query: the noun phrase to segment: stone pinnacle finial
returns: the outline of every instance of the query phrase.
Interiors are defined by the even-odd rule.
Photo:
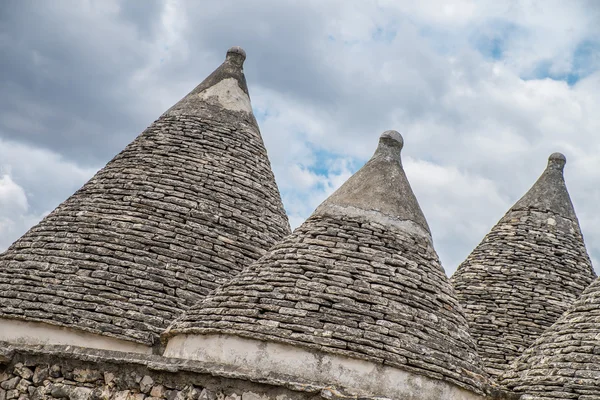
[[[377,155],[382,153],[386,155],[391,156],[395,158],[400,159],[400,153],[404,145],[404,140],[400,133],[394,130],[388,130],[381,134],[378,147],[375,153]]]
[[[185,97],[162,115],[179,115],[183,114],[199,116],[209,114],[211,119],[215,119],[215,114],[219,109],[236,112],[240,112],[240,118],[247,120],[252,124],[257,126],[252,110],[249,94],[243,69],[243,65],[247,54],[239,45],[230,48],[227,52],[225,61]]]
[[[536,182],[530,189],[510,210],[518,210],[535,209],[539,211],[551,211],[563,217],[575,221],[577,220],[571,200],[566,187],[563,172],[566,161],[566,157],[560,153],[552,153],[548,159],[548,165],[542,174]]]
[[[557,170],[563,171],[566,163],[566,158],[562,153],[556,152],[552,154],[551,154],[548,159],[548,169],[559,169]]]
[[[389,223],[407,228],[413,225],[418,228],[412,230],[430,236],[429,227],[411,188],[402,166],[400,154],[404,144],[403,138],[399,132],[392,130],[387,130],[380,137],[378,146],[372,158],[358,171],[351,177],[335,192],[316,209],[315,214],[329,214],[343,213],[347,215],[351,213],[367,216],[372,219],[376,219],[383,223]],[[361,210],[358,214],[355,210]]]
[[[246,53],[244,49],[238,46],[232,46],[227,52],[226,57],[226,61],[228,61],[239,67],[242,67],[244,62],[246,58]]]

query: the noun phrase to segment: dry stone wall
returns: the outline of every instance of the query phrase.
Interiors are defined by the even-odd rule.
[[[592,285],[588,287],[571,308],[528,349],[511,366],[501,378],[501,383],[522,395],[524,400],[543,400],[558,399],[591,400],[600,398],[600,280],[596,280]]]
[[[243,69],[245,53],[240,47],[232,47],[227,53],[226,60],[196,88],[166,112],[79,190],[28,232],[0,256],[0,318],[42,322],[136,342],[149,346],[158,345],[158,336],[176,316],[259,257],[272,245],[291,232],[261,136],[252,111]]]
[[[346,400],[358,398],[332,386],[320,386],[305,382],[292,381],[289,377],[273,374],[263,379],[250,380],[234,368],[225,368],[215,365],[176,359],[169,359],[159,356],[145,356],[101,350],[95,351],[72,347],[58,346],[13,349],[5,343],[0,342],[0,400],[31,400],[54,399],[85,400],[314,400],[321,399]],[[383,398],[363,397],[364,400],[387,400]]]
[[[471,334],[476,341],[487,371],[494,377],[501,375],[515,358],[522,354],[544,330],[554,323],[592,281],[595,277],[571,199],[567,190],[563,174],[566,158],[560,153],[554,153],[549,156],[547,168],[526,194],[514,205],[459,267],[451,279],[469,322]]]
[[[522,354],[544,330],[554,323],[592,281],[594,275],[577,222],[552,213],[533,210],[521,210],[508,213],[491,231],[458,269],[452,280],[469,321],[472,335],[475,340],[488,372],[495,376],[501,374],[515,358]]]
[[[289,233],[289,226],[258,129],[230,112],[219,109],[220,117],[214,120],[186,115],[162,116],[83,187],[9,248],[0,258],[0,317],[46,322],[152,345],[171,321],[190,305],[259,257],[273,244]]]
[[[478,369],[476,351],[467,331],[467,325],[450,285],[428,238],[358,218],[338,218],[316,215],[309,219],[290,236],[272,248],[267,255],[193,307],[171,327],[169,335],[220,333],[290,344],[367,360],[449,382],[472,391],[481,392],[484,372]]]

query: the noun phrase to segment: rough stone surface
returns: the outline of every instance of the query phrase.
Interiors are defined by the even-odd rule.
[[[0,352],[10,350],[10,360],[0,367],[0,396],[15,398],[22,396],[26,399],[49,399],[58,398],[98,400],[102,399],[147,400],[222,400],[226,398],[248,400],[290,400],[345,399],[383,400],[387,399],[363,396],[359,393],[350,393],[341,388],[331,386],[315,385],[310,382],[295,381],[286,376],[275,373],[260,379],[250,378],[234,368],[179,359],[170,359],[156,355],[145,355],[62,346],[25,346],[13,350],[7,343],[0,342]],[[22,378],[17,371],[19,365],[24,365],[33,370],[53,370],[53,375],[46,375],[42,381],[33,382]],[[89,378],[84,382],[73,379],[83,370]],[[494,399],[503,400],[508,398],[499,393]]]
[[[106,335],[150,345],[177,315],[260,256],[276,242],[289,233],[289,226],[256,121],[251,112],[244,111],[245,104],[250,102],[242,68],[244,52],[233,48],[223,64],[193,91],[164,114],[79,190],[11,246],[0,258],[0,317],[43,322]],[[205,94],[227,79],[227,84]],[[237,91],[228,96],[235,86]]]
[[[227,334],[306,347],[387,365],[446,381],[475,392],[481,392],[486,379],[468,331],[467,323],[450,284],[433,248],[425,220],[407,181],[400,162],[401,136],[396,132],[386,132],[381,138],[379,147],[372,159],[334,194],[295,232],[273,247],[265,256],[191,308],[169,328],[164,338],[180,334]],[[384,187],[372,187],[366,191],[372,181]],[[359,190],[363,197],[357,197]]]
[[[550,156],[547,169],[525,196],[515,204],[459,267],[451,280],[468,319],[473,337],[476,341],[487,371],[493,376],[499,376],[508,366],[510,362],[523,353],[544,330],[554,323],[592,281],[595,277],[584,243],[580,228],[563,178],[564,156],[558,152]]]
[[[517,393],[523,393],[522,400],[572,399],[577,400],[600,399],[600,279],[596,279],[582,294],[563,316],[537,339],[532,347],[526,350],[524,354],[515,361],[500,379],[501,383],[511,388]]]

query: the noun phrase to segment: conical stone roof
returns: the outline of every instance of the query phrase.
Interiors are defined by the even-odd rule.
[[[559,318],[556,323],[543,333],[525,353],[514,362],[499,381],[518,394],[524,394],[523,399],[532,400],[561,399],[588,400],[600,398],[600,279],[596,279],[582,294],[563,316]]]
[[[469,322],[472,336],[476,341],[487,371],[494,376],[501,374],[515,358],[522,354],[525,349],[568,308],[595,277],[584,243],[579,224],[564,181],[563,171],[566,160],[562,154],[554,153],[549,157],[548,166],[536,183],[506,214],[459,267],[451,279]]]
[[[292,234],[276,245],[263,257],[191,308],[169,328],[164,337],[168,341],[165,356],[229,363],[262,375],[289,374],[292,381],[311,380],[333,385],[351,386],[359,390],[397,398],[421,391],[430,392],[423,399],[470,398],[463,389],[479,393],[485,379],[463,314],[447,277],[434,250],[428,226],[403,170],[400,157],[403,140],[398,132],[388,131],[381,136],[378,148],[371,160],[330,197]],[[435,391],[429,384],[437,381]]]
[[[79,190],[11,246],[0,258],[0,320],[19,320],[25,332],[31,332],[23,322],[37,322],[135,342],[148,346],[154,345],[157,337],[182,311],[265,253],[272,245],[291,232],[257,124],[253,115],[243,70],[245,54],[241,47],[228,50],[225,62],[190,93],[161,116]],[[0,340],[15,340],[5,336],[18,330],[10,328],[0,335]]]

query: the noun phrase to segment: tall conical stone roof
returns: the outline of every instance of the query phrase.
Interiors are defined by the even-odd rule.
[[[459,267],[451,279],[469,322],[472,336],[476,341],[487,371],[496,377],[566,310],[595,277],[585,246],[577,218],[564,181],[563,172],[566,159],[561,153],[554,153],[549,158],[547,168],[529,191],[514,205]]]
[[[403,170],[400,157],[403,140],[398,132],[388,131],[381,136],[378,149],[370,160],[329,198],[296,230],[243,272],[192,307],[168,329],[164,337],[168,342],[164,356],[185,358],[230,364],[263,376],[286,373],[293,382],[307,381],[350,387],[360,391],[399,398],[427,391],[427,399],[470,399],[468,392],[481,392],[485,378],[463,314],[447,277],[434,250],[428,226]]]
[[[11,246],[0,258],[0,332],[0,340],[19,340],[5,336],[11,333],[27,335],[34,322],[47,326],[64,327],[150,346],[155,343],[158,336],[182,311],[265,253],[272,245],[291,232],[258,127],[253,115],[243,70],[245,54],[241,47],[228,50],[225,62],[190,93],[161,116],[79,190]],[[20,324],[21,329],[1,329],[8,319]],[[58,338],[66,331],[54,331]]]
[[[516,394],[523,394],[523,399],[532,400],[561,399],[588,400],[600,398],[600,279],[596,279],[582,294],[570,308],[547,330],[510,367],[501,378],[500,382],[513,390]]]

